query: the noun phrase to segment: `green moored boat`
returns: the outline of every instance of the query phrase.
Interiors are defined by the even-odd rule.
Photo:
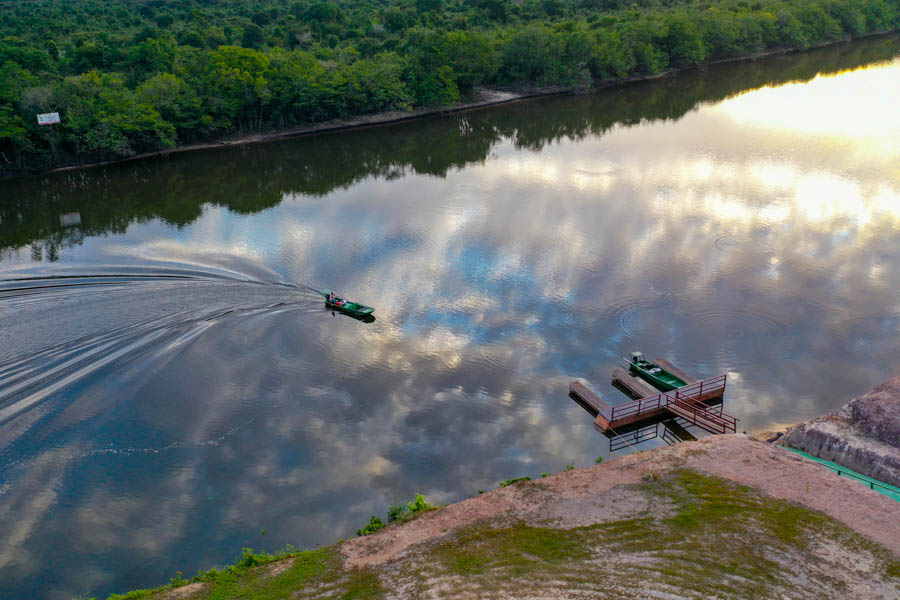
[[[323,290],[319,291],[325,296],[325,305],[331,309],[340,311],[356,317],[365,317],[373,314],[374,308],[344,299],[336,296],[329,290]]]
[[[631,374],[640,377],[661,391],[665,392],[673,390],[686,385],[685,381],[652,362],[646,360],[640,352],[632,352],[630,361],[629,362]]]

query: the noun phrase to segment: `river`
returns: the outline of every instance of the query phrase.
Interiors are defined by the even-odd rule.
[[[900,328],[900,62],[897,36],[707,68],[576,96],[546,98],[388,126],[193,153],[3,182],[0,207],[0,597],[60,600],[159,585],[180,570],[187,575],[232,561],[244,546],[267,550],[333,543],[418,491],[437,504],[461,500],[510,477],[558,471],[610,455],[610,440],[595,429],[590,415],[566,395],[569,381],[580,378],[615,403],[625,399],[609,385],[610,372],[631,350],[668,358],[697,378],[728,374],[725,410],[740,419],[740,430],[760,430],[822,415],[897,372]],[[376,308],[374,323],[326,312],[317,291],[325,287]],[[618,453],[662,445],[656,437]]]

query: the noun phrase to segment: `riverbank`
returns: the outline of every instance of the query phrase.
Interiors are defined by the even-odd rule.
[[[779,444],[786,445],[849,468],[880,481],[900,487],[900,377],[896,377],[881,384],[868,393],[852,400],[832,413],[792,427],[778,440]]]
[[[44,170],[11,172],[0,175],[6,179],[100,167],[171,156],[183,153],[278,141],[292,138],[398,124],[409,121],[491,107],[509,103],[542,97],[591,93],[614,87],[670,77],[677,74],[724,64],[752,61],[773,56],[802,53],[867,39],[887,37],[897,34],[898,30],[875,32],[862,36],[831,41],[802,50],[784,48],[707,62],[703,64],[679,69],[669,69],[657,74],[636,76],[593,82],[590,87],[578,86],[556,86],[507,89],[483,87],[476,90],[472,96],[465,101],[452,105],[433,108],[419,108],[407,111],[401,110],[385,111],[361,115],[348,119],[336,119],[315,123],[308,123],[281,130],[260,131],[237,135],[228,135],[200,143],[181,145],[167,149],[137,154],[112,160],[82,163],[75,163]]]
[[[295,597],[396,598],[451,597],[545,598],[568,597],[664,598],[835,597],[894,598],[900,590],[900,504],[779,447],[735,433],[625,456],[593,466],[504,487],[423,515],[413,521],[316,551],[300,552],[259,566],[246,558],[240,566],[155,590],[134,592],[126,598],[174,599],[179,598]]]

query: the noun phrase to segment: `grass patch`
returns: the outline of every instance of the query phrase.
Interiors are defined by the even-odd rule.
[[[549,566],[586,558],[590,555],[585,535],[569,531],[529,526],[519,522],[511,528],[495,529],[486,526],[471,528],[454,539],[437,547],[434,551],[437,561],[451,572],[458,575],[475,575],[500,570],[517,577],[533,574],[544,570]]]
[[[109,600],[141,600],[145,598],[151,598],[158,593],[158,589],[142,589],[140,590],[134,590],[122,595],[114,594],[109,597]],[[163,589],[169,589],[168,586]]]
[[[201,582],[206,585],[199,597],[209,600],[279,600],[287,597],[306,586],[314,584],[323,585],[339,583],[342,578],[346,579],[332,547],[308,551],[292,551],[273,554],[255,553],[245,548],[236,564],[222,569],[213,569],[199,574],[191,580],[182,579],[178,574],[169,585],[150,590],[136,590],[123,595],[113,594],[107,600],[139,600],[164,597],[167,592],[192,582]],[[347,593],[354,591],[357,595],[347,598],[371,598],[374,590],[381,589],[368,580],[352,574],[345,584]],[[289,559],[292,565],[274,576],[270,564]],[[361,594],[368,589],[368,595]]]
[[[378,577],[371,570],[365,569],[360,569],[353,572],[347,581],[342,586],[343,592],[339,597],[343,600],[364,600],[382,597],[385,591],[382,587]]]
[[[900,561],[891,561],[886,567],[886,577],[891,578],[896,578],[900,579]]]
[[[818,531],[827,520],[825,516],[802,507],[774,499],[761,497],[751,488],[740,486],[726,480],[682,469],[652,490],[674,501],[679,510],[671,522],[680,529],[702,532],[711,530],[735,532],[744,528],[747,521],[755,523],[769,535],[786,544],[802,544],[804,533]],[[647,480],[651,485],[656,480]]]
[[[530,481],[531,479],[529,475],[520,477],[508,479],[499,483],[499,487],[503,488],[521,482]]]
[[[325,573],[336,565],[332,550],[327,548],[296,553],[293,557],[293,564],[282,573],[272,576],[271,569],[266,567],[269,563],[257,564],[247,567],[232,567],[217,571],[212,571],[204,578],[199,579],[208,583],[209,588],[204,597],[210,600],[275,600],[286,597],[292,592],[303,587],[312,580]]]

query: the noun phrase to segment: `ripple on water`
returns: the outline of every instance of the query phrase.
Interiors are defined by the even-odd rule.
[[[741,232],[721,234],[714,238],[713,245],[716,249],[724,252],[737,251],[758,251],[771,248],[773,235],[777,232],[780,223],[773,220],[763,220],[753,224],[752,228]]]
[[[686,307],[686,312],[680,316],[686,349],[693,349],[696,358],[679,359],[679,366],[690,373],[700,375],[713,371],[742,371],[757,363],[762,354],[772,355],[784,339],[789,327],[783,317],[761,308],[739,307],[732,308],[715,306]]]
[[[638,337],[642,330],[648,327],[658,328],[660,324],[671,320],[673,315],[671,306],[672,302],[671,295],[662,295],[652,297],[627,299],[607,306],[599,312],[600,320],[614,324],[615,332],[627,338]]]
[[[699,355],[696,360],[679,360],[679,365],[691,372],[707,372],[711,363],[715,369],[740,369],[759,360],[760,353],[771,352],[785,336],[790,320],[777,306],[771,308],[740,306],[730,306],[721,300],[679,296],[666,294],[654,297],[632,298],[610,305],[599,311],[598,327],[606,322],[612,335],[625,340],[659,340],[660,348],[643,348],[645,352],[658,356],[674,345],[681,356],[690,351]],[[816,311],[815,307],[811,304],[795,310]]]
[[[480,352],[481,361],[493,367],[518,372],[531,370],[537,367],[547,359],[549,344],[540,335],[517,335],[500,341],[496,341],[481,347]]]

